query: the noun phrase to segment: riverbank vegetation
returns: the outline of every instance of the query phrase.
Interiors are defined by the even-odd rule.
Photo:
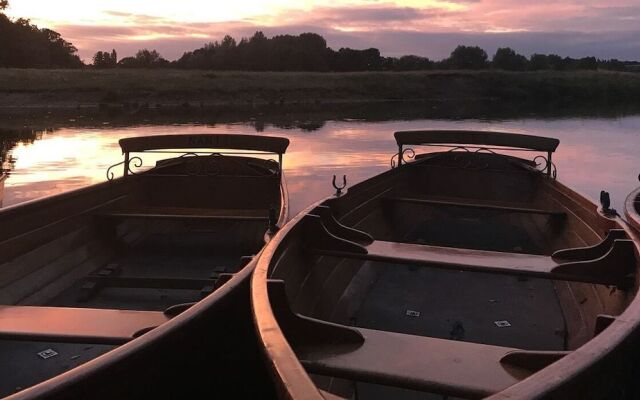
[[[336,73],[294,72],[256,72],[160,69],[56,70],[21,69],[0,69],[0,107],[29,107],[130,106],[150,108],[171,105],[190,107],[217,106],[247,106],[265,105],[284,106],[310,103],[318,105],[394,101],[477,101],[535,103],[607,104],[640,103],[640,74],[602,71],[549,71],[515,72],[493,70],[481,71],[350,72]]]

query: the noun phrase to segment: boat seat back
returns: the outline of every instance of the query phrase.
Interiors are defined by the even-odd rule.
[[[277,177],[219,177],[213,178],[205,176],[156,176],[150,175],[145,177],[141,189],[146,205],[153,207],[175,207],[209,209],[267,209],[278,206],[280,202],[280,185]]]

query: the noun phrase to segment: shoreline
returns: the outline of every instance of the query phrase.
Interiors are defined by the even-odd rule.
[[[509,72],[497,70],[469,71],[368,72],[339,73],[213,71],[162,69],[64,70],[0,69],[0,110],[10,110],[36,108],[51,109],[159,109],[163,107],[208,108],[297,107],[303,106],[338,107],[345,105],[415,102],[487,102],[499,105],[514,103],[526,105],[531,104],[557,103],[577,105],[640,104],[640,74],[603,71],[566,71]]]

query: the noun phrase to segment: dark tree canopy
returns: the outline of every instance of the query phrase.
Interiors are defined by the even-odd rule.
[[[120,60],[117,64],[117,66],[125,68],[157,68],[166,67],[170,66],[170,62],[165,59],[155,50],[141,49],[136,53],[135,57],[126,57]]]
[[[452,52],[448,61],[450,66],[455,69],[482,69],[487,67],[487,61],[488,57],[486,52],[481,48],[477,46],[464,46],[460,45]]]
[[[518,54],[512,49],[507,47],[508,48],[499,48],[493,57],[492,62],[493,67],[495,68],[513,71],[523,71],[527,69],[528,59],[522,55]]]
[[[0,38],[2,38],[2,45],[0,45],[0,67],[37,68],[78,68],[84,65],[77,55],[77,49],[70,43],[64,40],[59,33],[49,29],[39,29],[36,25],[32,25],[29,20],[25,19],[10,20],[5,14],[0,13]]]
[[[8,0],[0,0],[0,10],[3,10],[7,8],[8,6]]]
[[[118,62],[117,57],[117,53],[114,48],[110,53],[106,51],[97,51],[93,57],[93,66],[100,69],[105,68],[115,68]]]

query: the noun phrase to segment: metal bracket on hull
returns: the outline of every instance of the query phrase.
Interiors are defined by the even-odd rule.
[[[336,175],[333,175],[332,184],[332,185],[336,191],[335,196],[341,196],[342,194],[342,190],[346,188],[347,184],[347,182],[346,175],[343,175],[343,182],[342,186],[338,186],[336,183]]]

